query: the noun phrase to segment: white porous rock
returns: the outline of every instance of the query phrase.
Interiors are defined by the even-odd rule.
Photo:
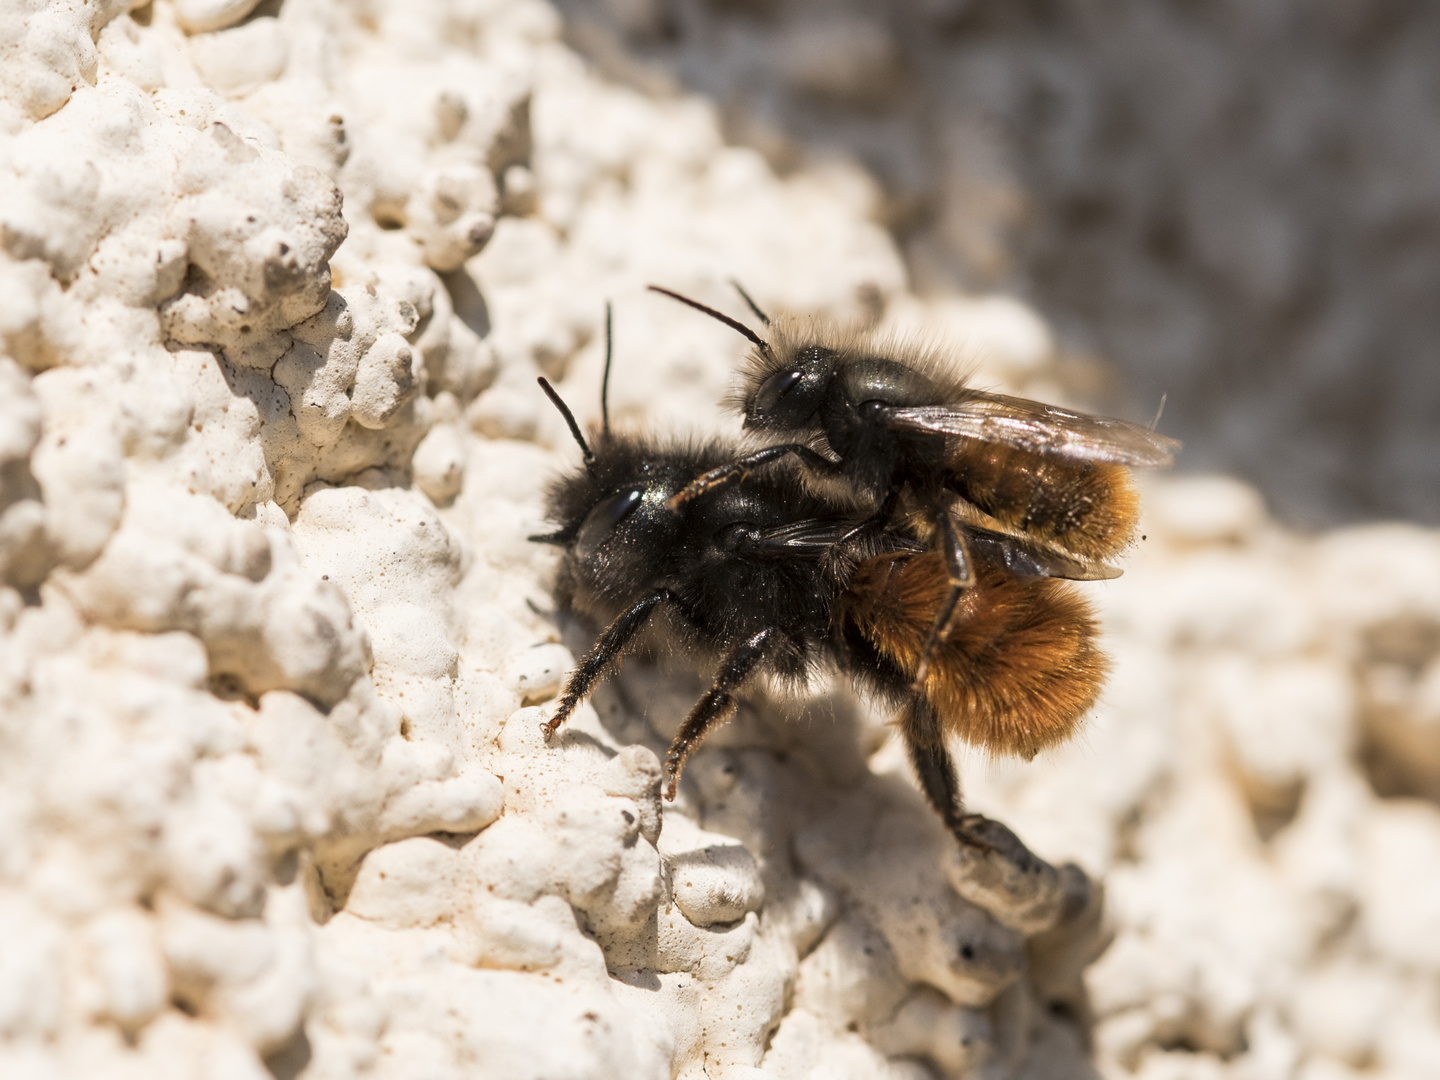
[[[0,358],[0,478],[0,563],[0,580],[8,585],[33,586],[43,579],[52,561],[51,546],[46,542],[44,506],[33,473],[28,469],[29,458],[40,437],[42,410],[28,379],[13,361]]]
[[[252,88],[270,83],[284,73],[289,57],[288,40],[277,18],[259,16],[231,29],[196,35],[190,42],[191,56],[198,72],[208,85],[231,96],[239,96]]]
[[[416,486],[438,505],[446,505],[463,489],[466,464],[466,447],[464,435],[456,424],[437,423],[425,436],[417,446],[412,460]]]
[[[258,0],[179,0],[173,6],[173,19],[185,31],[192,33],[217,30],[237,23],[252,11],[257,5]]]
[[[317,169],[294,165],[276,151],[247,140],[216,118],[193,144],[179,164],[177,212],[187,224],[181,235],[189,250],[192,283],[162,306],[162,325],[169,338],[186,343],[218,343],[246,351],[263,347],[264,340],[322,310],[330,293],[329,259],[346,235],[339,190]]]
[[[46,118],[67,103],[78,86],[95,83],[97,71],[97,58],[94,38],[118,15],[141,5],[135,0],[110,0],[92,5],[50,4],[20,0],[8,3],[3,10],[4,31],[0,31],[0,71],[0,129],[9,132],[25,122]]]
[[[1116,671],[1081,740],[1022,767],[964,761],[970,807],[987,814],[987,850],[958,850],[916,791],[884,713],[829,682],[788,703],[756,693],[689,763],[675,804],[661,801],[661,756],[705,678],[634,658],[547,742],[539,727],[594,631],[554,611],[543,490],[580,452],[534,382],[546,374],[586,424],[598,420],[606,299],[615,303],[611,421],[629,430],[737,431],[720,407],[742,345],[728,329],[642,290],[652,280],[726,306],[736,277],[767,307],[813,311],[952,343],[986,385],[1030,390],[1063,382],[1052,333],[1032,311],[1006,296],[911,296],[896,245],[874,222],[878,186],[855,168],[803,169],[781,180],[754,150],[724,144],[714,106],[696,97],[652,98],[597,76],[568,49],[548,4],[283,4],[198,0],[69,5],[36,0],[0,11],[0,1076],[621,1077],[663,1080],[1181,1075],[1259,1078],[1423,1075],[1436,1055],[1434,866],[1440,857],[1440,538],[1408,525],[1358,527],[1307,540],[1280,529],[1248,487],[1219,476],[1149,483],[1143,541],[1122,580],[1093,586]],[[837,75],[809,57],[795,79],[836,99],[896,75],[883,27],[853,20],[832,37],[857,65]]]
[[[806,830],[797,840],[797,853],[805,867],[860,908],[894,951],[897,969],[907,981],[933,986],[959,1005],[990,1006],[1007,986],[1019,979],[1024,969],[1023,938],[995,919],[988,911],[966,902],[935,874],[929,859],[941,860],[944,847],[943,833],[924,816],[920,807],[887,808],[880,804],[865,812],[848,806]],[[912,837],[908,843],[895,842],[901,836]],[[915,842],[923,836],[930,844]]]

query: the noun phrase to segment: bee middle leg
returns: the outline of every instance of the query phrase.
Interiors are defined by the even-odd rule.
[[[736,708],[734,693],[769,656],[779,632],[773,627],[760,630],[724,657],[711,689],[696,704],[675,736],[667,753],[664,767],[666,778],[665,799],[674,800],[679,779],[685,763],[712,730],[727,721]]]
[[[964,536],[956,526],[948,507],[936,507],[932,513],[941,531],[945,558],[951,587],[922,648],[912,685],[917,692],[922,691],[930,666],[934,651],[943,638],[963,591],[973,585],[975,580],[974,566]]]

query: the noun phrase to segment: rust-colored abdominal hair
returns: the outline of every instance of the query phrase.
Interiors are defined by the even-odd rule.
[[[976,584],[963,593],[944,638],[937,647],[922,689],[945,731],[989,751],[1027,758],[1074,735],[1084,713],[1095,703],[1109,663],[1096,644],[1097,628],[1092,610],[1069,583],[1048,579],[1021,579],[1002,569],[981,567]],[[927,636],[951,587],[943,554],[933,551],[920,554],[899,553],[874,558],[857,569],[841,602],[841,614],[879,653],[912,678]]]
[[[966,499],[1007,526],[1088,560],[1105,561],[1115,557],[1131,544],[1139,517],[1139,496],[1129,469],[1118,465],[1030,453],[995,443],[968,439],[955,441],[949,462],[953,485]]]

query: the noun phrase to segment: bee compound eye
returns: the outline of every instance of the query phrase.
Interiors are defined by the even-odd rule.
[[[764,413],[773,409],[781,399],[793,390],[803,380],[804,372],[796,368],[774,374],[761,387],[755,400],[755,412]]]
[[[644,489],[632,488],[605,498],[589,512],[577,536],[576,551],[581,557],[594,553],[612,534],[618,526],[642,501]]]

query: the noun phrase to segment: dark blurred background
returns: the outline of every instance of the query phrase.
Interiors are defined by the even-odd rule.
[[[1406,0],[559,0],[571,41],[604,72],[654,93],[702,92],[719,106],[730,139],[759,148],[781,172],[842,160],[861,163],[882,186],[879,215],[896,234],[918,292],[1007,291],[1030,301],[1050,320],[1067,354],[1102,358],[1118,370],[1128,404],[1168,399],[1163,429],[1186,440],[1184,469],[1230,471],[1256,483],[1281,518],[1304,527],[1393,516],[1440,524],[1440,4]]]

